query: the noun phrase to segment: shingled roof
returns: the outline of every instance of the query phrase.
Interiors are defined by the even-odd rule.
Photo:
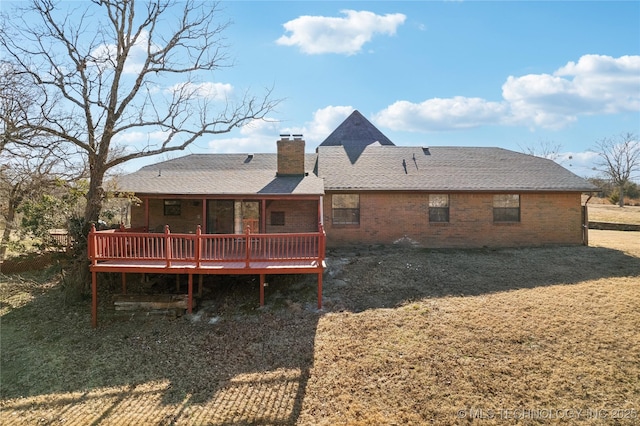
[[[193,154],[143,167],[139,171],[118,178],[116,183],[118,191],[142,194],[217,194],[240,195],[261,194],[320,195],[324,193],[323,181],[312,172],[316,161],[316,154],[305,154],[305,176],[276,176],[277,164],[277,153],[251,155],[243,154]]]
[[[356,162],[363,151],[366,147],[373,144],[394,146],[395,144],[381,132],[357,110],[354,110],[351,115],[342,122],[319,146],[321,147],[328,146],[342,146],[347,154],[352,163]]]
[[[388,146],[368,146],[364,149],[356,162],[352,162],[345,150],[338,146],[319,146],[318,151],[317,173],[325,182],[325,190],[399,190],[442,191],[512,191],[516,192],[537,191],[550,191],[571,192],[594,191],[596,187],[551,160],[498,148],[472,147],[433,147],[429,148]]]

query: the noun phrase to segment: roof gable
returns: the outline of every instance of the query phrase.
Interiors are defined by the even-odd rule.
[[[349,117],[346,118],[319,146],[342,146],[351,162],[355,163],[366,147],[373,144],[393,146],[396,145],[380,131],[357,110],[354,110]]]

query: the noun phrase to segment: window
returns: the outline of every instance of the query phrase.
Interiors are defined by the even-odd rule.
[[[520,222],[520,196],[517,194],[495,194],[493,201],[493,214],[494,222]]]
[[[180,216],[181,214],[181,201],[179,200],[164,200],[164,215],[167,216]]]
[[[445,223],[449,222],[449,194],[429,194],[429,222],[438,222]]]
[[[360,224],[360,211],[359,194],[332,194],[332,223],[335,225],[343,225]]]
[[[285,212],[281,211],[275,211],[271,212],[271,225],[274,226],[284,226],[285,224]]]

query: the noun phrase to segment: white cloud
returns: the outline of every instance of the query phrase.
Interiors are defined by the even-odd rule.
[[[343,17],[301,16],[282,25],[292,35],[284,35],[276,40],[277,44],[288,46],[298,46],[302,52],[309,54],[315,54],[334,53],[352,55],[360,52],[364,44],[370,41],[375,34],[381,34],[394,35],[398,26],[404,23],[406,16],[400,13],[381,15],[366,11],[342,10]]]
[[[279,133],[279,123],[269,119],[264,120],[254,120],[239,129],[240,136],[227,138],[217,138],[210,140],[207,144],[210,152],[217,153],[258,153],[275,152],[276,148],[276,143]]]
[[[305,129],[308,140],[315,142],[319,144],[345,120],[355,109],[351,106],[328,106],[314,112],[312,121],[305,124]]]
[[[555,161],[575,174],[582,177],[592,177],[597,176],[601,173],[596,168],[596,164],[599,159],[599,155],[593,151],[584,151],[582,152],[567,152],[559,153],[558,157]]]
[[[211,140],[208,144],[210,152],[221,153],[236,153],[240,152],[255,153],[276,152],[276,142],[280,134],[302,134],[306,144],[306,151],[311,152],[349,115],[355,110],[352,106],[328,106],[314,112],[312,120],[301,126],[283,127],[281,122],[273,120],[255,120],[241,128],[239,137]]]
[[[531,74],[518,77],[509,76],[502,87],[502,100],[498,102],[460,96],[445,99],[435,98],[418,103],[400,100],[376,114],[376,123],[395,130],[420,131],[430,131],[476,127],[484,125],[520,125],[553,129],[560,129],[577,120],[582,116],[640,111],[640,56],[624,56],[617,58],[601,55],[583,55],[577,63],[571,61],[552,73]]]
[[[418,104],[405,101],[398,101],[375,115],[374,119],[377,124],[394,130],[413,131],[457,129],[471,128],[482,125],[499,123],[509,107],[503,103],[491,102],[478,98],[468,98],[459,96],[446,99],[436,98],[430,99]]]
[[[138,151],[140,146],[154,145],[165,140],[169,133],[170,132],[159,131],[147,132],[132,131],[118,134],[114,137],[114,142],[119,146],[123,146],[129,151],[133,151],[133,146],[138,146],[134,151]]]
[[[640,110],[640,56],[624,56],[617,58],[601,55],[583,55],[577,63],[571,62],[555,71],[553,75],[545,74],[534,74],[517,77],[510,76],[503,86],[503,98],[511,104],[513,120],[517,123],[531,123],[538,126],[550,128],[560,128],[571,122],[576,121],[580,115],[609,114]]]
[[[225,101],[233,92],[233,87],[231,84],[207,82],[201,83],[184,82],[176,84],[166,90],[171,93],[183,92],[188,97],[197,97],[215,100]]]

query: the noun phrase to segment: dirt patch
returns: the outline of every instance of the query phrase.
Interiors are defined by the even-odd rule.
[[[258,280],[206,282],[200,319],[158,317],[144,314],[119,314],[101,293],[100,328],[90,329],[89,301],[65,306],[62,290],[45,276],[5,276],[0,283],[0,301],[2,305],[0,417],[9,424],[340,424],[455,424],[481,420],[482,424],[549,424],[549,415],[562,416],[580,424],[637,424],[640,407],[640,244],[626,232],[590,231],[591,247],[550,247],[519,249],[441,250],[378,246],[331,251],[325,276],[324,311],[315,310],[315,280],[308,277],[270,278],[265,308],[257,308]],[[176,282],[140,281],[138,292],[176,289]],[[103,285],[101,291],[116,291],[118,278]]]

